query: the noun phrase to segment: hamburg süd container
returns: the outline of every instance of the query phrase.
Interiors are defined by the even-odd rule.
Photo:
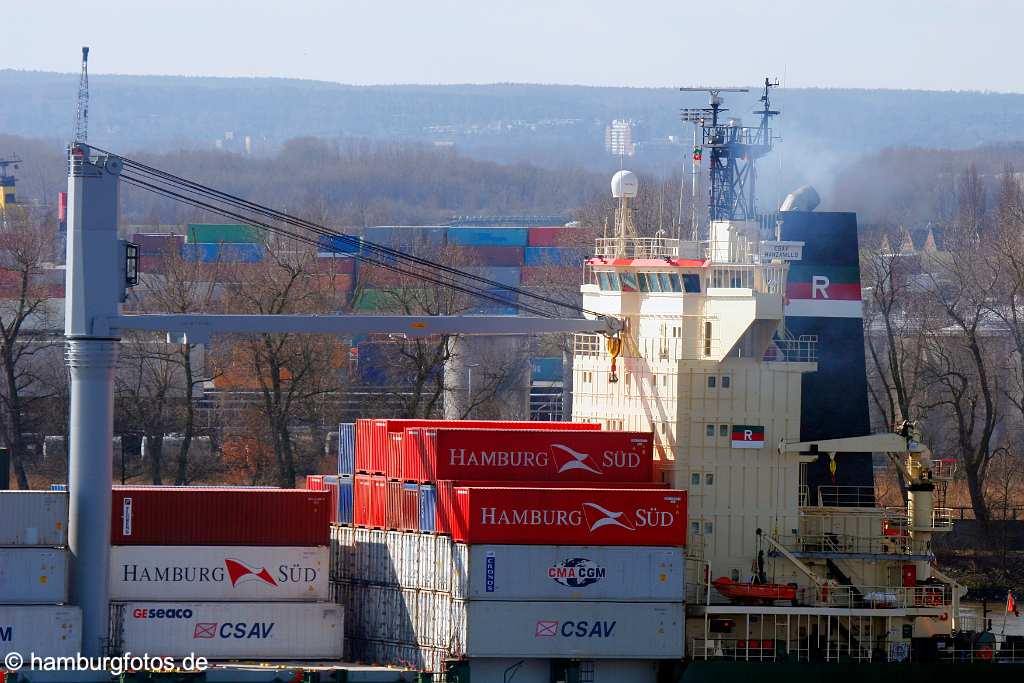
[[[15,491],[0,491],[0,545],[60,546],[67,545],[68,509],[68,496],[66,492],[48,491]]]
[[[573,431],[596,432],[601,430],[601,425],[595,423],[509,421],[401,421],[392,421],[394,430],[403,432],[403,465],[401,478],[405,480],[431,483],[440,478],[436,471],[436,429],[467,429],[499,431],[519,430],[542,431]]]
[[[682,658],[684,646],[684,615],[682,603],[552,602],[522,602],[470,601],[453,608],[453,618],[463,623],[453,624],[453,630],[458,633],[465,632],[465,655],[472,657],[556,657],[654,659]]]
[[[112,499],[112,545],[159,545],[316,546],[328,545],[331,511],[330,492],[301,489],[207,487],[115,487]]]
[[[514,488],[489,488],[455,487],[449,530],[454,540],[473,543],[562,545],[685,546],[687,517],[686,491],[666,489],[528,488],[522,486]]]
[[[264,660],[287,659],[341,659],[343,652],[343,607],[332,603],[216,602],[127,602],[112,604],[111,635],[121,652],[152,653],[179,658],[193,653],[213,660],[250,658]]]
[[[594,431],[435,429],[432,443],[429,431],[421,440],[424,456],[436,458],[435,471],[438,479],[455,480],[604,482],[650,482],[653,478],[653,434],[644,432]]]
[[[112,546],[109,584],[111,600],[273,601],[306,601],[327,600],[329,593],[329,547],[159,546]]]
[[[0,604],[48,604],[68,602],[69,556],[67,550],[60,548],[32,547],[0,548]]]
[[[0,605],[0,662],[10,653],[18,653],[28,660],[31,654],[41,657],[65,657],[78,655],[81,651],[81,609],[76,606],[21,605],[17,606]]]
[[[659,602],[682,602],[685,596],[683,550],[678,547],[645,547],[526,545],[478,545],[468,546],[468,567],[455,562],[456,575],[454,579],[460,585],[454,595],[475,600],[511,600]]]

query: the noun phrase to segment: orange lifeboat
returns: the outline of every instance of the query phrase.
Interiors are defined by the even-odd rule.
[[[719,577],[711,582],[716,590],[732,602],[743,604],[770,604],[778,600],[795,601],[797,589],[795,585],[763,583],[742,583],[734,581],[727,577]]]

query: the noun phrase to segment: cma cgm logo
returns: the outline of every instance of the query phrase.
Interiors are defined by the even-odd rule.
[[[572,621],[538,620],[535,627],[535,637],[593,638],[609,638],[613,635],[617,622],[600,620],[596,621]]]
[[[193,639],[267,639],[271,637],[275,622],[258,622],[252,623],[240,622],[236,623],[232,622],[196,622],[194,629]]]
[[[654,508],[637,508],[631,516],[623,511],[615,511],[594,502],[584,502],[579,510],[527,508],[507,510],[494,507],[485,507],[481,509],[481,521],[482,525],[501,526],[560,526],[577,527],[586,526],[591,533],[605,527],[618,527],[631,532],[643,527],[672,527],[675,523],[675,513]]]
[[[545,451],[478,451],[456,448],[449,448],[449,465],[453,467],[476,467],[529,468],[555,469],[557,474],[580,470],[602,476],[605,469],[638,469],[642,463],[640,454],[632,451],[618,450],[604,450],[599,457],[587,452],[578,451],[564,444],[553,443],[550,447],[550,453]]]
[[[0,642],[13,642],[13,625],[7,625],[5,626],[0,626]]]
[[[588,558],[567,558],[549,568],[547,576],[562,585],[575,588],[579,588],[594,584],[606,577],[607,570]]]

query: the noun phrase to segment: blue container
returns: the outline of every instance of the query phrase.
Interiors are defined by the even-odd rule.
[[[353,502],[354,480],[353,476],[349,475],[342,475],[338,477],[338,498],[339,502],[338,519],[338,524],[352,524],[353,520]]]
[[[487,267],[466,267],[461,269],[467,272],[497,282],[502,285],[517,287],[520,285],[521,273],[521,267],[503,267],[489,266]]]
[[[243,243],[186,243],[181,246],[181,256],[185,261],[206,263],[223,262],[239,262],[256,263],[263,260],[265,253],[265,248],[263,244]]]
[[[559,247],[526,247],[524,257],[525,264],[530,267],[543,266],[581,266],[583,262],[583,257],[580,249]]]
[[[366,228],[362,234],[367,241],[380,245],[395,248],[412,248],[426,246],[440,247],[444,245],[447,228],[441,227],[419,226],[379,226]]]
[[[505,304],[487,299],[472,297],[472,307],[469,312],[470,314],[499,315],[509,315],[513,316],[518,314],[518,308],[515,304],[517,300],[517,294],[503,290],[484,290],[487,294],[511,303]]]
[[[436,489],[435,485],[427,484],[421,484],[419,495],[419,527],[420,531],[432,533],[436,531],[435,523],[436,515]]]
[[[450,227],[447,232],[447,240],[449,245],[480,246],[498,246],[525,247],[528,239],[528,229],[524,227]]]
[[[532,359],[531,378],[534,381],[560,381],[563,379],[562,372],[562,357],[539,357]]]
[[[347,254],[358,254],[360,249],[360,243],[359,238],[355,238],[357,242],[352,242],[336,236],[322,236],[318,237],[318,249],[323,252]]]
[[[338,473],[344,475],[354,475],[355,428],[355,423],[339,423],[338,462]]]
[[[49,491],[61,491],[65,492],[69,490],[67,484],[50,484]]]

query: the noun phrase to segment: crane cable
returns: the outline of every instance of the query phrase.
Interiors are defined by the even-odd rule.
[[[165,183],[182,190],[226,203],[309,231],[329,239],[329,249],[336,253],[345,253],[335,245],[335,241],[352,246],[362,251],[367,250],[416,265],[447,273],[453,276],[475,281],[495,289],[529,298],[558,307],[568,309],[578,314],[587,314],[600,318],[608,316],[573,304],[548,297],[435,262],[353,236],[335,232],[323,226],[221,191],[93,146],[96,151],[119,158],[125,167],[146,175],[153,180]],[[429,279],[429,275],[421,272],[398,269],[368,258],[360,253],[360,258],[390,270],[447,286],[453,283]],[[297,239],[298,235],[260,222],[259,227]],[[134,176],[124,176],[132,179],[137,186],[153,191],[156,187]],[[226,215],[217,208],[201,202],[192,205]],[[499,299],[501,303],[529,310],[525,304]],[[186,198],[169,190],[172,199],[189,203]],[[474,296],[496,300],[483,294],[477,289],[467,291]],[[233,214],[234,219],[248,221],[247,217]],[[315,245],[324,246],[321,241],[315,240]],[[532,309],[533,314],[540,314],[537,309]],[[544,317],[556,317],[545,312]]]
[[[164,197],[190,205],[235,220],[240,220],[279,235],[315,246],[320,244],[317,239],[292,232],[198,200],[149,183],[123,172],[120,177],[128,184]],[[376,266],[401,274],[407,275],[460,292],[506,306],[514,306],[540,317],[551,318],[556,317],[549,311],[526,304],[516,302],[453,282],[436,278],[426,273],[412,272],[378,260],[361,256],[360,258]]]

